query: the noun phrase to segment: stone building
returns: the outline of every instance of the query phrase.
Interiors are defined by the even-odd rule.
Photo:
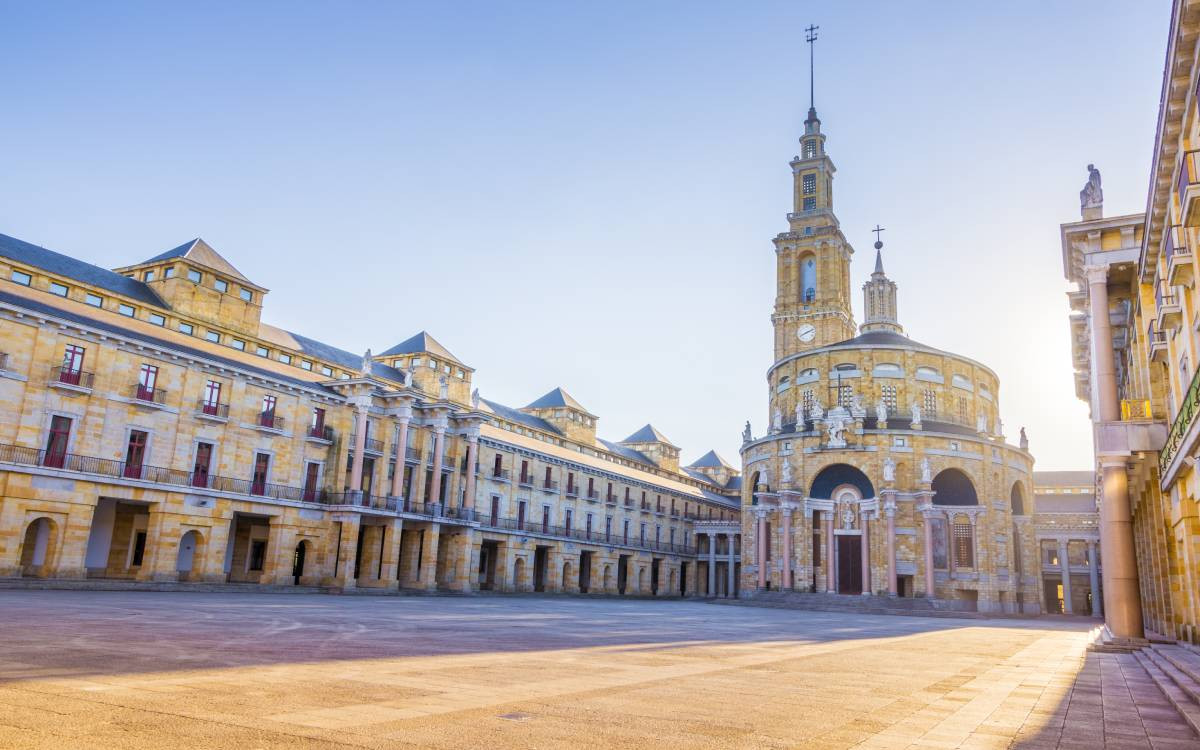
[[[1033,526],[1039,549],[1044,612],[1057,614],[1100,615],[1100,595],[1099,514],[1095,494],[1095,474],[1091,471],[1036,471],[1033,476],[1034,488]]]
[[[1038,612],[1041,599],[1035,536],[1030,521],[1033,459],[1026,446],[1007,443],[999,417],[999,382],[993,370],[966,357],[922,344],[904,335],[898,316],[897,285],[886,276],[878,240],[874,271],[864,287],[865,321],[856,327],[851,306],[850,265],[853,252],[833,211],[832,184],[835,171],[815,109],[810,107],[797,155],[790,163],[795,186],[788,230],[775,238],[777,293],[774,309],[774,361],[768,371],[768,430],[756,438],[747,424],[742,454],[744,482],[742,525],[749,555],[743,569],[743,588],[936,599],[939,606],[997,612]]]
[[[268,289],[248,279],[201,239],[113,272],[0,234],[0,575],[352,587],[689,595],[734,592],[738,557],[739,473],[711,452],[691,466],[681,466],[679,449],[650,425],[617,443],[597,438],[597,417],[559,388],[518,409],[481,399],[473,388],[475,371],[424,331],[380,352],[359,356],[260,320]]]
[[[1200,28],[1200,1],[1176,0],[1172,10],[1145,212],[1105,217],[1100,173],[1090,164],[1088,180],[1080,194],[1081,220],[1060,225],[1064,276],[1077,287],[1068,294],[1077,395],[1090,406],[1096,449],[1101,536],[1103,611],[1110,640],[1141,642],[1147,630],[1174,639],[1200,644],[1200,475],[1194,467],[1200,452],[1200,367],[1200,309],[1196,292],[1196,248],[1200,246],[1200,69],[1195,61]]]

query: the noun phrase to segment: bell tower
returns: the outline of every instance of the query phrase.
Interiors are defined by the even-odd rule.
[[[775,361],[796,353],[852,338],[856,331],[852,313],[849,266],[853,250],[843,235],[833,209],[832,187],[835,168],[825,149],[825,137],[814,105],[813,50],[818,26],[810,26],[806,31],[806,41],[810,46],[810,106],[800,142],[801,152],[790,162],[793,178],[793,210],[787,216],[790,229],[774,238],[777,261],[777,294],[773,316]]]

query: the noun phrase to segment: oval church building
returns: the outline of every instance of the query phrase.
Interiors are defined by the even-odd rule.
[[[881,242],[876,241],[875,269],[863,288],[865,318],[857,327],[851,309],[850,266],[853,250],[841,231],[832,203],[833,166],[815,109],[809,109],[799,155],[790,162],[795,186],[788,230],[774,239],[777,262],[777,295],[774,308],[774,360],[768,371],[768,426],[765,435],[755,437],[748,423],[743,436],[742,591],[790,591],[909,599],[907,607],[1006,613],[1040,613],[1037,546],[1031,522],[1033,460],[1022,432],[1018,446],[1007,442],[999,415],[1000,384],[994,371],[971,359],[909,339],[898,319],[897,285],[885,274]]]

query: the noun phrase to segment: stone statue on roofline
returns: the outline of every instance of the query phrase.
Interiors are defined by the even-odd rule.
[[[1026,433],[1025,428],[1021,426],[1020,431],[1019,445],[1021,450],[1028,451],[1029,446],[1029,442]]]
[[[371,371],[372,353],[370,349],[367,349],[362,358],[360,366],[360,373],[365,376],[369,375]]]
[[[743,442],[746,443],[752,441],[752,434],[751,425],[749,420],[747,420],[742,434]]]
[[[888,414],[886,403],[881,398],[877,403],[875,408],[877,425],[877,429],[886,429]]]
[[[1081,209],[1094,208],[1101,207],[1103,202],[1103,192],[1101,186],[1101,178],[1100,171],[1091,164],[1087,166],[1089,174],[1088,180],[1084,187],[1080,192]]]
[[[777,406],[773,412],[773,417],[772,430],[774,433],[778,433],[782,431],[782,412]]]
[[[473,410],[479,410],[480,399],[479,388],[474,388],[471,394],[471,405]]]
[[[444,375],[439,376],[439,397],[442,401],[448,399],[448,395],[449,383],[448,378]]]

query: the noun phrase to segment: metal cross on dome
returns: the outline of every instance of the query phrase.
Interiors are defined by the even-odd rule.
[[[886,229],[882,228],[879,224],[877,224],[876,228],[872,230],[876,235],[876,243],[881,241],[880,233]]]

